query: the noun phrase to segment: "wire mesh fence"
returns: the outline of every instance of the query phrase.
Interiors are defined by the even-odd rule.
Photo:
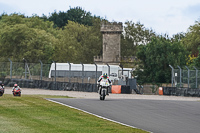
[[[6,85],[11,87],[12,86],[16,83],[21,87],[34,88],[57,89],[65,90],[69,90],[92,91],[96,91],[97,89],[96,84],[98,79],[101,75],[103,71],[107,73],[113,77],[112,84],[117,84],[123,70],[119,70],[116,66],[110,67],[108,64],[103,66],[94,64],[85,64],[61,63],[58,65],[59,63],[45,64],[44,64],[40,61],[37,63],[28,63],[25,59],[24,62],[13,62],[9,60],[11,62],[0,62],[0,80]],[[124,69],[124,73],[130,76],[130,70],[126,70]],[[55,68],[60,66],[59,69]]]
[[[181,68],[179,67],[178,69],[174,69],[172,66],[172,87],[184,87],[193,89],[198,88],[199,88],[200,84],[200,71],[194,67],[194,69],[190,69],[186,66],[185,68]]]

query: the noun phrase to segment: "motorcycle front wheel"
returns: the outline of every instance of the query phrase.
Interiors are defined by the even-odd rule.
[[[105,100],[106,93],[105,90],[102,90],[100,97],[100,100]]]

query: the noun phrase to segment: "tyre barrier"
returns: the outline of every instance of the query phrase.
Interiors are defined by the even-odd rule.
[[[75,91],[90,92],[97,92],[98,90],[96,84],[85,83],[81,83],[73,82],[75,83],[63,82],[46,81],[42,80],[31,80],[19,79],[15,79],[9,80],[11,79],[5,79],[4,82],[5,86],[13,87],[15,83],[16,84],[17,84],[22,88],[38,88],[42,89],[57,90]],[[130,86],[124,85],[118,85],[119,87],[120,92],[120,93],[125,94],[130,94],[131,92]],[[110,93],[114,93],[113,87],[116,85],[112,85],[112,88],[109,88],[108,92]],[[119,93],[119,92],[115,92],[115,93]]]
[[[17,84],[22,88],[38,88],[42,89],[57,90],[75,91],[94,92],[97,92],[97,89],[96,84],[84,83],[80,83],[74,82],[76,83],[62,82],[47,81],[39,80],[31,80],[19,79],[15,79],[9,80],[11,79],[5,79],[3,83],[4,83],[5,86],[13,87],[15,83],[16,84]]]
[[[199,88],[195,89],[188,88],[184,88],[180,87],[182,88],[172,87],[159,87],[159,95],[166,95],[181,96],[187,96],[196,97],[200,97],[200,90]]]

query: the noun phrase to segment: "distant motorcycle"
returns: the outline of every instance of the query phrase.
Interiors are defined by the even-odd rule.
[[[1,85],[0,87],[0,96],[3,96],[4,92],[4,89]]]
[[[18,86],[18,88],[13,88],[15,89],[11,92],[13,92],[13,96],[21,96],[21,90]]]
[[[100,100],[105,100],[105,98],[107,94],[108,88],[109,90],[110,85],[108,81],[101,81],[99,85],[99,90]]]

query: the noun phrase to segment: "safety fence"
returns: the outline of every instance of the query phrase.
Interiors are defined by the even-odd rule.
[[[59,66],[64,68],[61,69],[56,69],[57,63],[51,64],[43,64],[41,61],[37,63],[28,63],[27,61],[21,62],[12,62],[10,59],[10,62],[0,62],[0,79],[8,78],[13,79],[35,80],[53,81],[58,82],[71,82],[86,83],[90,83],[95,84],[97,80],[102,73],[102,71],[98,69],[100,66],[96,64],[91,64],[90,67],[93,66],[92,69],[94,70],[89,70],[89,71],[84,69],[84,64],[75,64],[66,63],[70,65],[63,66]],[[120,70],[115,71],[115,73],[111,73],[112,72],[109,65],[105,65],[107,66],[103,68],[106,73],[108,73],[108,77],[112,74],[115,78],[119,78],[124,73],[128,75],[130,73],[129,70]],[[113,82],[115,82],[114,79]]]
[[[99,74],[95,77],[88,78],[87,75],[83,75],[79,71],[79,76],[73,74],[69,75],[69,71],[65,72],[57,71],[57,75],[55,76],[54,77],[56,69],[52,71],[51,75],[49,75],[50,73],[51,64],[44,64],[40,61],[37,63],[28,63],[25,59],[24,62],[13,62],[9,60],[11,62],[0,62],[0,79],[6,86],[10,86],[11,88],[16,82],[20,87],[27,88],[38,88],[56,90],[61,90],[82,91],[86,91],[88,92],[97,91],[96,83],[97,77],[101,75]]]
[[[50,79],[48,77],[51,64],[34,63],[30,63],[24,62],[26,63],[20,62],[12,62],[10,59],[10,62],[0,62],[0,78],[2,79],[6,78],[15,79],[35,80],[43,80],[50,81]]]
[[[192,68],[194,69],[189,68],[186,66],[182,68],[180,66],[176,66],[179,68],[175,68],[171,66],[170,65],[171,69],[172,74],[171,72],[171,74],[172,78],[171,76],[172,87],[183,87],[188,88],[195,89],[199,88],[200,82],[200,71],[195,67]]]
[[[82,69],[78,71],[73,71],[71,67],[71,64],[69,62],[70,68],[68,65],[68,70],[57,70],[55,61],[53,65],[54,66],[55,66],[53,70],[51,69],[52,65],[53,64],[44,64],[40,61],[37,62],[39,63],[28,63],[24,58],[24,62],[12,62],[9,58],[9,62],[0,62],[0,80],[7,86],[12,87],[16,82],[20,87],[25,88],[37,88],[55,90],[79,91],[92,92],[97,92],[97,81],[99,77],[102,73],[98,71],[98,66],[99,65],[94,64],[94,66],[96,65],[96,70],[91,71],[88,71],[84,70],[84,64],[81,64],[83,69]],[[119,79],[121,80],[113,80],[112,84],[118,84],[118,81],[122,82],[126,84],[127,82],[123,80]],[[136,82],[130,84],[132,89],[133,87],[135,91],[136,90],[136,88],[131,86],[136,86]],[[110,74],[110,68],[108,64],[108,67],[105,67],[106,71]],[[122,71],[117,74],[123,74],[123,68]],[[124,73],[126,72],[125,70]]]
[[[88,83],[95,83],[97,78],[102,74],[98,71],[89,72],[84,70],[84,69],[79,71],[67,70],[56,70],[56,68],[52,70],[50,70],[52,64],[43,64],[41,61],[37,63],[17,62],[12,62],[10,59],[10,62],[0,62],[0,78],[2,79],[7,78],[14,79],[33,80],[37,80],[65,82],[69,82]],[[98,64],[97,67],[98,69]]]
[[[171,87],[162,87],[163,89],[163,95],[167,95],[184,96],[189,96],[200,97],[200,90],[199,85],[200,87],[200,72],[196,67],[190,68],[186,66],[181,68],[180,66],[177,66],[177,68],[175,68],[170,65],[169,65],[171,69]]]

